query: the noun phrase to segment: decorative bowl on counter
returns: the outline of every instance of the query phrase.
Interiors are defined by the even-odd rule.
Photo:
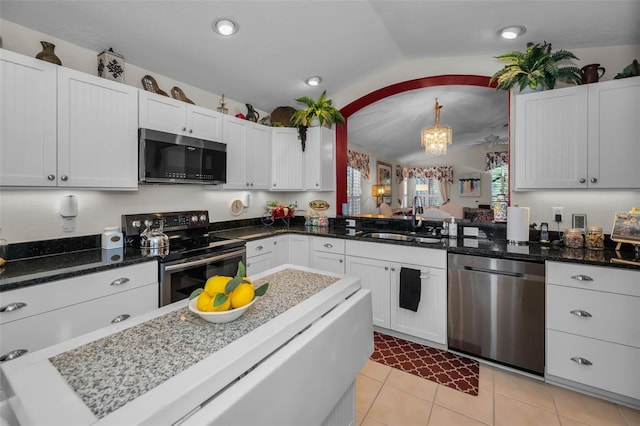
[[[188,307],[191,311],[199,316],[206,321],[213,323],[227,323],[235,320],[239,318],[247,311],[249,307],[253,305],[257,298],[256,297],[249,303],[241,307],[225,311],[217,312],[206,312],[198,310],[196,306],[197,302],[197,297],[190,300]]]

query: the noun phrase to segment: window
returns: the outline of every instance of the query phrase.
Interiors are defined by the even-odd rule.
[[[351,167],[347,167],[347,200],[349,204],[349,209],[348,214],[360,214],[361,212],[362,179],[362,174],[356,169]]]
[[[415,195],[421,198],[424,207],[435,206],[439,206],[441,201],[439,194],[439,185],[438,181],[432,178],[415,178]]]
[[[496,201],[499,194],[505,194],[505,201],[509,202],[508,186],[509,174],[508,165],[506,164],[504,165],[490,170],[491,180],[491,198],[492,204]]]

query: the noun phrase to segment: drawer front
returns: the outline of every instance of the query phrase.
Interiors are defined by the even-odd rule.
[[[319,237],[312,237],[312,251],[318,251],[332,253],[341,254],[345,254],[345,240],[339,239]]]
[[[556,330],[631,346],[640,348],[640,297],[593,291],[553,285],[547,285],[547,327]]]
[[[25,304],[21,308],[0,312],[0,324],[3,324],[75,304],[158,282],[158,265],[156,260],[124,267],[115,268],[105,271],[28,287],[0,293],[0,307],[16,307],[20,304]]]
[[[23,349],[32,352],[64,341],[110,325],[115,318],[124,315],[134,316],[157,309],[158,287],[157,283],[136,288],[131,290],[81,303],[26,318],[6,324],[0,325],[0,357],[16,350]]]
[[[620,268],[595,266],[579,264],[552,262],[547,262],[547,282],[553,284],[600,291],[638,296],[640,296],[640,271],[629,270]]]
[[[274,248],[274,240],[270,238],[258,240],[250,241],[246,242],[246,257],[248,258],[261,255],[272,252]]]
[[[640,349],[630,347],[560,332],[549,330],[547,334],[547,374],[555,376],[636,399],[640,399]],[[581,364],[571,359],[583,358],[584,362],[588,361],[591,365]]]
[[[311,267],[315,269],[341,274],[345,274],[345,256],[341,254],[330,253],[320,252],[314,251],[312,258]]]
[[[447,268],[447,251],[443,249],[425,248],[382,243],[366,242],[360,241],[346,240],[345,253],[350,256],[354,256],[379,259],[390,262],[407,263],[424,266],[439,268]]]

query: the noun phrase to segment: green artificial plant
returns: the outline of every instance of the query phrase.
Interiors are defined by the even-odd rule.
[[[558,67],[559,62],[572,59],[578,59],[573,53],[563,50],[551,51],[551,44],[545,43],[528,43],[526,51],[512,51],[496,57],[496,59],[507,62],[504,68],[495,73],[490,80],[490,84],[497,82],[496,89],[509,90],[517,85],[520,91],[528,87],[535,90],[540,85],[549,89],[554,89],[557,80],[562,80],[576,84],[581,84],[581,73],[579,68],[575,66]]]
[[[306,133],[307,129],[316,118],[320,126],[326,125],[330,128],[333,123],[344,124],[344,118],[340,111],[332,105],[332,100],[326,98],[326,91],[323,91],[322,95],[316,100],[306,96],[301,97],[296,99],[297,102],[304,103],[307,107],[294,112],[290,121],[293,126],[297,128],[302,144],[302,149],[304,152],[306,140]]]

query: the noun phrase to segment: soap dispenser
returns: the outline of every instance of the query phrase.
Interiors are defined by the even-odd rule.
[[[457,233],[458,229],[457,228],[457,224],[454,217],[451,217],[450,223],[449,226],[449,238],[457,238]]]

